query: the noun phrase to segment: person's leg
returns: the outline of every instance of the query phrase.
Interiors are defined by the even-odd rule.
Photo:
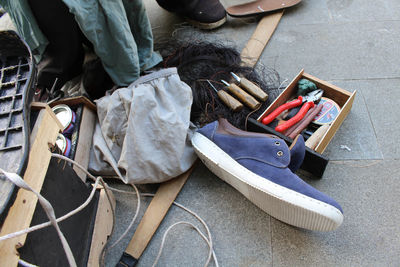
[[[219,0],[156,0],[159,5],[163,8],[169,11],[185,17],[188,21],[190,23],[199,28],[204,29],[213,29],[218,27],[225,23],[226,19],[226,13],[225,9]]]
[[[68,10],[65,4],[60,0],[28,0],[39,27],[46,37],[49,42],[42,59],[38,64],[38,87],[48,89],[52,87],[57,78],[56,91],[63,86],[65,82],[80,74],[82,70],[82,65],[84,58],[84,50],[82,45],[83,35],[73,16]]]

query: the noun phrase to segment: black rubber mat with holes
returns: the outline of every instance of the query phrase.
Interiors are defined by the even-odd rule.
[[[17,173],[22,175],[25,168],[27,157],[29,153],[29,134],[30,130],[29,125],[30,104],[32,100],[36,75],[36,67],[30,50],[26,43],[20,38],[18,34],[12,31],[0,31],[0,134],[0,168],[6,171]],[[5,216],[14,196],[15,186],[0,174],[0,223]]]

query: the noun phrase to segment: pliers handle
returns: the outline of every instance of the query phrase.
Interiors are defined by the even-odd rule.
[[[301,120],[305,116],[309,109],[315,106],[314,102],[319,100],[324,92],[320,88],[309,93],[305,96],[298,96],[298,99],[291,101],[280,106],[264,118],[263,117],[262,123],[266,125],[270,123],[280,114],[284,111],[298,106],[305,102],[305,103],[301,108],[299,112],[293,117],[287,121],[277,126],[275,129],[278,132],[282,132],[286,130]]]
[[[288,102],[282,105],[277,108],[272,112],[270,114],[263,118],[262,122],[264,125],[268,125],[270,123],[284,111],[298,106],[302,104],[303,102],[303,97],[299,95],[298,99]]]
[[[304,118],[304,117],[307,113],[309,109],[314,107],[315,106],[314,102],[306,102],[301,108],[299,112],[293,117],[284,123],[280,124],[274,129],[278,132],[282,132],[294,125],[302,119]]]

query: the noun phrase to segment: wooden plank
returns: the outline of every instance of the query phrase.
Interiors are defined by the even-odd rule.
[[[100,189],[100,193],[97,211],[95,222],[95,226],[93,232],[91,245],[89,257],[87,265],[88,267],[92,267],[99,266],[99,261],[101,254],[102,250],[111,234],[113,226],[113,217],[110,204],[104,189]],[[111,197],[112,205],[115,211],[115,200],[111,191]]]
[[[96,112],[87,106],[85,104],[83,107],[82,117],[80,125],[79,135],[77,145],[77,147],[74,160],[87,169],[89,164],[90,150],[92,143],[93,134],[95,126],[96,118]],[[74,165],[73,169],[74,169],[78,176],[85,182],[86,180],[86,173],[76,166]]]
[[[56,139],[61,129],[60,125],[55,121],[49,109],[45,108],[45,114],[39,117],[39,121],[40,125],[37,129],[36,137],[31,146],[26,170],[24,174],[24,180],[32,188],[38,192],[40,192],[48,167],[51,158],[51,154],[48,144],[55,144]],[[0,234],[1,236],[21,230],[29,227],[32,219],[37,202],[37,197],[31,192],[21,189],[18,192],[14,203],[11,207],[2,227]],[[26,234],[0,242],[1,266],[18,266],[19,255],[16,249],[24,245],[26,238]]]
[[[244,65],[251,67],[255,66],[265,47],[276,28],[284,12],[283,8],[282,10],[265,16],[258,22],[256,29],[243,50],[242,49],[241,55],[242,61]]]
[[[147,246],[172,204],[186,182],[191,173],[194,168],[195,164],[188,170],[188,171],[169,181],[162,183],[154,196],[136,230],[133,237],[128,246],[125,252],[131,256],[138,260]]]
[[[50,116],[54,119],[55,123],[57,124],[60,129],[63,129],[63,126],[59,121],[55,114],[50,107],[50,106],[45,103],[37,102],[32,102],[31,105],[31,110],[37,110],[46,109],[46,110]],[[40,126],[36,122],[34,128],[36,125]],[[32,138],[32,133],[31,136]]]
[[[78,104],[83,104],[88,107],[92,110],[96,112],[96,105],[91,101],[87,98],[83,96],[76,96],[78,97],[74,97],[64,98],[60,100],[54,102],[49,105],[52,107],[53,107],[60,104],[64,104],[69,106],[80,105]]]
[[[338,129],[341,125],[344,120],[347,116],[351,109],[357,91],[354,91],[348,99],[342,108],[340,112],[331,125],[328,130],[322,138],[322,139],[315,149],[315,151],[322,154],[325,150],[328,145]],[[333,99],[336,101],[335,97]]]

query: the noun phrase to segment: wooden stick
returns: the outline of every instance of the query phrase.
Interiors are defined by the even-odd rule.
[[[256,29],[243,50],[242,49],[241,55],[242,61],[245,65],[250,67],[254,67],[257,62],[270,38],[274,32],[283,14],[284,9],[279,11],[263,17],[257,25]]]
[[[136,230],[132,239],[122,257],[118,266],[126,266],[130,267],[135,266],[137,262],[164,218],[172,204],[186,182],[193,169],[195,164],[188,170],[188,171],[169,181],[162,183],[148,207]]]
[[[49,144],[54,144],[59,133],[62,128],[55,117],[54,113],[47,107],[40,111],[37,123],[35,125],[35,130],[33,131],[36,135],[30,150],[27,167],[23,177],[25,181],[35,191],[40,192],[48,167],[51,157],[51,153],[49,149]],[[23,189],[19,189],[14,203],[11,207],[1,229],[0,236],[15,232],[29,227],[33,216],[38,199],[33,193]],[[1,266],[18,266],[19,254],[16,250],[25,244],[27,233],[20,236],[0,242]]]

